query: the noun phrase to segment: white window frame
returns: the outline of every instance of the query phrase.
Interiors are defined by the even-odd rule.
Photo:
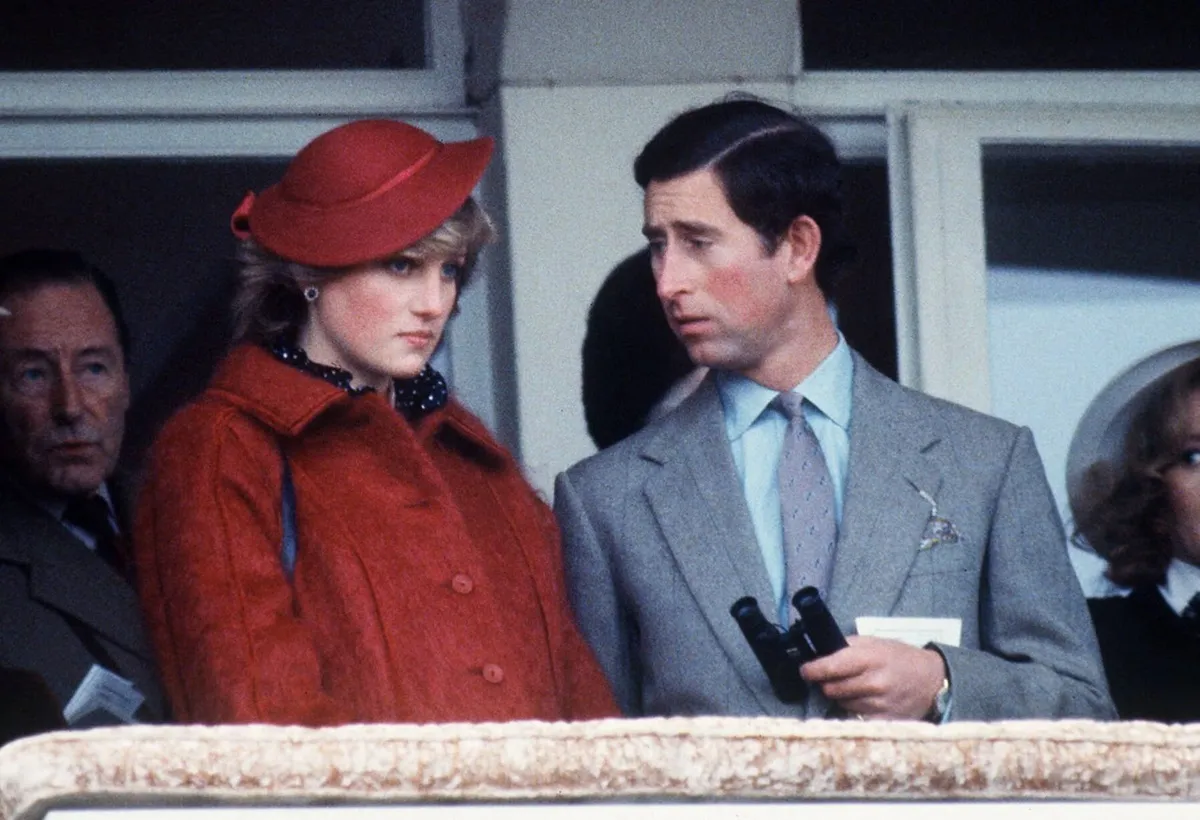
[[[1098,145],[1196,144],[1200,139],[1200,72],[817,72],[799,72],[792,87],[791,102],[811,116],[831,121],[859,117],[886,117],[899,379],[904,384],[987,412],[991,406],[986,313],[986,264],[983,229],[982,146],[990,142]]]
[[[326,116],[356,117],[402,111],[406,116],[464,114],[464,38],[457,0],[429,0],[426,4],[429,68],[417,70],[276,71],[21,72],[0,74],[0,118],[68,118],[159,117]]]
[[[346,121],[366,117],[402,118],[448,141],[477,137],[477,111],[465,104],[464,61],[465,46],[459,0],[427,0],[430,67],[423,70],[198,72],[61,72],[0,74],[0,159],[252,157],[287,158],[320,133]],[[443,363],[455,384],[456,394],[494,430],[496,417],[490,306],[496,279],[481,272],[460,304],[461,314],[448,326]]]
[[[922,390],[986,412],[991,409],[983,184],[983,151],[990,144],[1098,147],[1200,147],[1200,106],[1057,106],[983,107],[938,105],[910,107],[904,114],[905,195],[912,240],[896,276],[905,291],[904,310],[898,310],[898,335],[907,341],[901,379]]]

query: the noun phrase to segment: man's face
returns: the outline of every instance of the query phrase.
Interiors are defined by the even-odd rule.
[[[0,412],[4,424],[0,432],[0,455],[10,470],[37,490],[67,495],[87,494],[96,490],[115,468],[123,436],[125,415],[129,402],[129,387],[115,321],[98,290],[90,283],[54,284],[4,298],[3,305],[12,315],[0,318]]]
[[[657,290],[669,323],[696,364],[737,372],[766,384],[765,374],[778,370],[778,362],[788,355],[786,346],[796,337],[795,289],[789,285],[789,264],[785,241],[774,254],[767,254],[757,233],[733,213],[718,178],[711,170],[704,169],[669,180],[652,182],[647,186],[644,203],[644,231],[649,243]]]

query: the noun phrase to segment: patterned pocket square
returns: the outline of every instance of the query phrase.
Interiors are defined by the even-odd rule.
[[[931,510],[928,518],[923,536],[918,548],[920,550],[927,550],[944,543],[957,543],[960,538],[959,533],[952,521],[939,515],[937,504],[934,498],[926,492],[918,489],[920,496],[930,504]]]

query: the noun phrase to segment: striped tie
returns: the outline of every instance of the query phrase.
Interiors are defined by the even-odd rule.
[[[110,520],[110,507],[102,496],[94,495],[76,497],[70,500],[63,515],[64,521],[89,534],[95,540],[94,552],[109,564],[119,574],[124,576],[126,569],[124,557],[118,545],[118,537]]]

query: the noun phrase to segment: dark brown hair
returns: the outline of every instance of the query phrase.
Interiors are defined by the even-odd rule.
[[[87,261],[77,251],[42,248],[30,248],[0,257],[0,297],[31,292],[47,285],[62,284],[70,285],[91,284],[97,289],[114,319],[125,364],[129,364],[131,340],[128,326],[124,318],[114,282],[104,271]]]
[[[751,95],[737,93],[715,103],[686,111],[669,122],[648,142],[634,163],[634,179],[645,190],[651,182],[672,180],[701,169],[711,169],[723,187],[727,201],[738,219],[755,230],[766,252],[773,255],[791,223],[802,214],[808,216],[820,227],[821,243],[815,266],[816,282],[827,297],[846,268],[855,260],[856,250],[845,220],[840,163],[830,139],[799,113],[779,107]]]
[[[1173,554],[1173,536],[1174,518],[1163,477],[1165,470],[1179,459],[1181,411],[1190,396],[1200,389],[1200,358],[1178,368],[1163,379],[1131,421],[1119,463],[1097,462],[1087,470],[1076,532],[1109,561],[1107,576],[1115,583],[1126,586],[1162,583]]]

